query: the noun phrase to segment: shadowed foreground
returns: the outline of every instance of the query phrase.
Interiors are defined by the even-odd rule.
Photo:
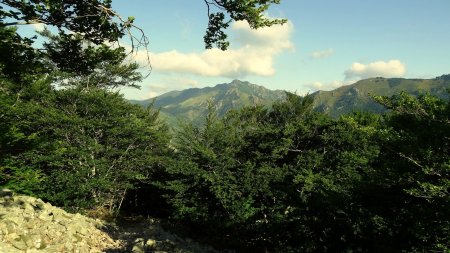
[[[98,219],[94,219],[78,214],[72,214],[36,198],[22,195],[15,195],[7,189],[2,189],[0,197],[0,252],[7,252],[11,253],[20,252],[106,252],[114,253],[123,252],[145,253],[143,252],[218,252],[208,246],[203,246],[188,239],[183,239],[166,231],[161,227],[160,222],[152,219],[136,218],[124,218],[114,223],[107,223]]]

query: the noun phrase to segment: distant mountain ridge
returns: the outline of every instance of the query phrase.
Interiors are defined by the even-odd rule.
[[[445,75],[432,79],[416,79],[394,78],[386,78],[378,77],[361,80],[351,85],[343,86],[331,91],[318,91],[312,94],[314,98],[314,107],[316,111],[327,113],[333,117],[337,117],[343,114],[351,113],[353,111],[361,111],[377,113],[382,113],[386,111],[384,107],[372,100],[371,95],[391,96],[399,93],[403,91],[412,95],[417,95],[428,92],[439,97],[448,97],[446,90],[450,88],[450,75]]]
[[[153,102],[156,108],[160,108],[161,116],[168,121],[169,124],[176,124],[178,120],[187,120],[197,124],[201,123],[204,119],[208,109],[208,105],[209,101],[215,105],[219,116],[223,116],[229,109],[235,109],[251,105],[269,105],[275,101],[285,97],[285,92],[280,90],[270,90],[264,87],[244,81],[234,80],[230,83],[219,84],[213,87],[197,88],[192,88],[180,91],[172,91],[161,95],[155,98],[139,101],[130,101],[145,106]]]
[[[223,116],[229,109],[236,109],[250,105],[269,105],[278,100],[285,98],[285,92],[281,90],[270,90],[262,86],[243,81],[235,80],[230,83],[219,84],[213,87],[197,88],[193,88],[180,91],[172,91],[151,99],[130,102],[145,106],[153,102],[155,107],[160,109],[161,115],[170,125],[174,126],[178,124],[178,120],[192,122],[199,125],[205,118],[207,111],[209,100],[215,105],[219,116]],[[311,94],[314,99],[314,109],[317,111],[327,113],[334,117],[354,111],[364,111],[378,113],[383,113],[386,109],[372,100],[370,95],[376,95],[389,96],[398,94],[402,91],[410,94],[416,95],[427,92],[440,97],[449,97],[445,89],[450,89],[450,75],[444,75],[433,79],[380,78],[382,77],[365,79],[350,85],[340,87],[331,91],[318,91]]]

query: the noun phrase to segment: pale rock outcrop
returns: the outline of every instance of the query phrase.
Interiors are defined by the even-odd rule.
[[[39,199],[27,196],[17,195],[13,195],[11,191],[4,189],[0,189],[0,252],[15,253],[24,252],[28,253],[49,252],[78,252],[80,253],[103,252],[107,249],[116,249],[120,246],[118,241],[114,241],[110,236],[101,230],[104,225],[100,220],[96,220],[77,214],[71,214]]]
[[[189,239],[184,239],[163,229],[159,221],[150,218],[133,220],[123,223],[106,223],[100,220],[89,218],[80,214],[72,214],[34,197],[19,195],[15,195],[9,190],[0,188],[0,253],[83,253],[107,252],[158,253],[192,253],[196,252],[215,253],[219,252],[209,246],[196,243]]]

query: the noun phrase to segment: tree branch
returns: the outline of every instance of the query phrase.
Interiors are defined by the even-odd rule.
[[[413,163],[417,166],[423,169],[425,167],[423,166],[413,159],[407,156],[400,152],[396,153],[401,157],[404,158]]]
[[[130,38],[131,46],[131,50],[130,54],[133,54],[136,50],[136,54],[139,48],[144,47],[146,53],[147,67],[149,67],[150,71],[145,77],[147,77],[151,72],[152,68],[149,51],[148,49],[149,41],[148,37],[144,33],[143,29],[133,24],[133,20],[131,19],[126,20],[113,10],[103,5],[98,5],[98,9],[109,17],[114,17],[118,19],[122,24],[125,31]],[[135,29],[139,31],[140,37],[134,35],[131,29]],[[119,42],[117,41],[118,45],[120,46]]]

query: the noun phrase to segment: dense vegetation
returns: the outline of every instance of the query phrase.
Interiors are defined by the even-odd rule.
[[[310,97],[302,98],[291,94],[286,101],[274,104],[271,110],[260,107],[249,107],[229,113],[222,119],[218,119],[212,111],[203,127],[185,126],[183,131],[175,136],[176,162],[167,168],[169,175],[165,182],[169,192],[168,199],[175,209],[175,216],[191,224],[206,226],[205,235],[216,235],[220,238],[235,238],[234,244],[243,251],[310,252],[400,252],[449,251],[449,162],[450,102],[428,95],[423,95],[418,98],[403,94],[391,98],[379,97],[375,99],[392,110],[390,114],[383,116],[372,114],[358,113],[344,116],[336,120],[327,115],[311,112],[312,102]]]
[[[212,104],[203,125],[184,124],[180,131],[170,136],[164,123],[158,119],[158,110],[129,104],[114,88],[135,85],[141,78],[136,65],[128,62],[122,48],[111,48],[99,42],[118,38],[125,33],[119,23],[96,27],[96,17],[105,22],[109,19],[96,13],[96,7],[83,9],[81,13],[92,18],[92,29],[101,29],[99,33],[66,34],[63,28],[59,34],[41,33],[48,39],[39,50],[33,49],[32,39],[22,37],[5,20],[12,17],[31,20],[33,12],[44,13],[48,23],[56,22],[43,6],[27,9],[23,6],[11,6],[27,12],[0,12],[0,96],[0,184],[21,193],[37,196],[73,211],[99,210],[119,216],[125,205],[140,214],[157,213],[190,229],[197,237],[217,246],[247,252],[450,252],[450,100],[426,94],[412,96],[402,93],[389,97],[372,98],[391,111],[386,115],[355,113],[335,118],[313,111],[313,98],[287,94],[287,99],[274,103],[271,107],[253,106],[231,111],[219,118]],[[79,8],[75,1],[68,1],[69,11]],[[68,24],[61,24],[66,30],[79,20],[75,18]],[[145,202],[147,197],[150,204],[135,203],[136,199]],[[448,83],[448,76],[441,76],[440,81]],[[108,6],[109,1],[92,1]],[[64,57],[69,51],[73,57]],[[56,1],[47,1],[49,6]]]

